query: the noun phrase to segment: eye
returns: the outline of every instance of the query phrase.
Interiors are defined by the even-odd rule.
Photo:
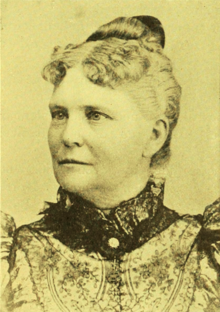
[[[96,111],[89,111],[91,112],[87,113],[87,117],[89,120],[96,121],[100,121],[102,118],[107,119],[105,118],[110,118],[109,116],[103,113]]]
[[[62,110],[55,110],[57,111],[52,111],[51,113],[52,119],[59,121],[61,121],[68,117],[66,112]]]

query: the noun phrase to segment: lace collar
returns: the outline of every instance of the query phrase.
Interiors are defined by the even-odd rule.
[[[135,226],[143,220],[149,218],[153,218],[158,208],[158,202],[163,202],[164,196],[164,179],[157,179],[151,176],[146,186],[137,196],[126,201],[121,202],[117,207],[111,209],[110,215],[106,215],[102,209],[97,208],[94,204],[66,191],[60,187],[57,194],[57,203],[45,202],[44,206],[40,213],[41,214],[50,214],[55,208],[59,207],[59,210],[66,210],[66,212],[77,210],[81,210],[80,214],[86,215],[92,219],[97,219],[112,220],[115,216],[123,230],[128,234],[132,234],[134,226]]]
[[[112,208],[110,213],[106,216],[103,210],[97,208],[90,202],[86,201],[79,197],[59,188],[58,193],[57,203],[46,202],[44,209],[41,213],[45,215],[42,222],[37,223],[41,230],[49,232],[63,243],[73,249],[83,249],[87,252],[97,251],[108,258],[113,258],[118,255],[128,252],[136,248],[142,232],[141,225],[146,222],[150,224],[152,219],[158,214],[159,208],[163,206],[164,186],[164,180],[158,179],[151,177],[143,191],[136,196],[127,201],[123,201],[119,206]]]

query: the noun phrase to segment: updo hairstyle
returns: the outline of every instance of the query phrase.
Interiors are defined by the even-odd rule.
[[[42,75],[45,80],[50,81],[56,88],[65,76],[68,69],[81,66],[85,75],[92,83],[113,89],[124,89],[133,98],[137,105],[149,119],[164,114],[167,118],[169,122],[169,132],[166,141],[160,150],[152,156],[150,165],[153,170],[157,170],[165,167],[170,157],[170,143],[173,129],[176,126],[179,115],[179,106],[181,89],[174,77],[170,60],[163,54],[163,50],[165,42],[165,35],[161,24],[158,19],[150,16],[139,16],[135,17],[120,17],[107,24],[103,25],[84,42],[77,45],[69,44],[64,48],[56,46],[51,57],[51,62],[44,67]]]

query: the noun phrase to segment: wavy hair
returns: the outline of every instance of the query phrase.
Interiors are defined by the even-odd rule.
[[[145,113],[148,118],[152,118],[162,113],[166,116],[169,122],[169,132],[166,141],[160,150],[152,156],[150,165],[153,170],[159,169],[167,164],[171,154],[170,147],[172,132],[176,125],[179,118],[181,89],[173,74],[171,62],[163,53],[163,49],[165,41],[165,35],[161,23],[156,18],[148,16],[140,16],[136,17],[120,17],[107,24],[103,25],[84,42],[78,45],[70,44],[63,48],[56,46],[52,54],[50,62],[44,67],[42,75],[44,79],[51,82],[54,86],[58,86],[66,74],[69,68],[77,67],[81,67],[85,75],[92,83],[113,89],[120,88],[125,89],[128,94],[134,99],[140,109]]]

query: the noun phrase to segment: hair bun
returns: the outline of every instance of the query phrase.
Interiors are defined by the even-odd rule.
[[[154,35],[158,38],[158,42],[161,46],[163,49],[165,45],[165,33],[163,27],[161,23],[157,18],[150,16],[136,16],[132,18],[134,18],[138,19],[140,21],[149,28]]]
[[[146,16],[142,16],[126,17],[120,17],[110,22],[99,27],[97,31],[92,34],[86,41],[87,42],[91,41],[104,40],[113,37],[120,39],[127,40],[136,40],[142,37],[148,37],[149,41],[153,41],[160,45],[163,49],[165,44],[165,33],[161,23],[157,18],[150,16]]]

